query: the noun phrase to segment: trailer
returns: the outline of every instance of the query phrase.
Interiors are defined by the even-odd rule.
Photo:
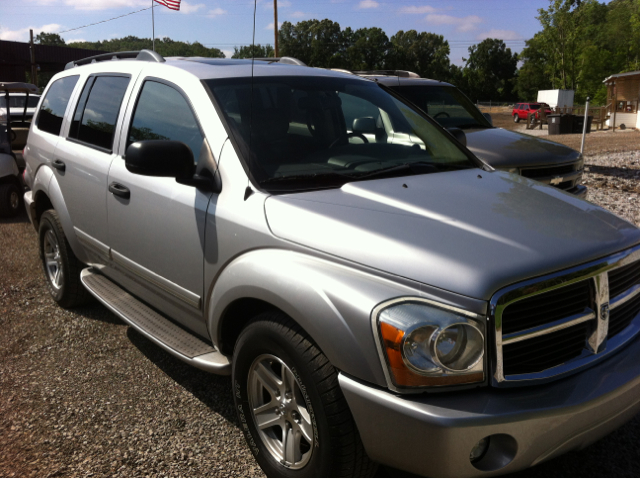
[[[541,103],[547,103],[551,108],[562,107],[573,107],[574,97],[574,90],[565,90],[560,89],[556,90],[546,90],[538,91],[537,101]]]

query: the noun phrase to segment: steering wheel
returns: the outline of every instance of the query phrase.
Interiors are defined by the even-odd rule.
[[[434,115],[433,114],[433,118],[437,118],[441,116],[448,118],[450,118],[450,117],[449,113],[445,112],[446,111],[441,111]]]
[[[332,148],[344,140],[348,140],[348,138],[353,137],[358,137],[360,138],[364,141],[365,145],[369,143],[368,139],[362,134],[357,132],[349,132],[351,133],[346,133],[339,137],[335,140],[329,145],[328,149]]]

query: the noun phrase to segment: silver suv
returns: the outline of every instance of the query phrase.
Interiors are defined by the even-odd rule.
[[[640,230],[611,213],[556,188],[486,166],[431,119],[373,81],[346,74],[275,62],[194,58],[166,58],[145,50],[137,54],[109,55],[74,63],[51,80],[32,125],[26,150],[27,209],[38,234],[43,269],[53,298],[64,308],[81,303],[89,293],[134,328],[183,361],[216,374],[231,374],[236,410],[249,447],[266,474],[288,476],[369,475],[377,462],[415,473],[436,476],[471,476],[513,472],[591,443],[631,418],[640,408]]]

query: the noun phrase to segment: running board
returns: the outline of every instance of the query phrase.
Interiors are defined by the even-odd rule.
[[[81,273],[81,280],[86,289],[111,311],[136,330],[171,354],[185,362],[200,369],[220,375],[227,375],[231,373],[230,363],[227,357],[220,353],[213,345],[209,344],[175,324],[165,317],[134,297],[94,269],[90,267],[84,269]]]

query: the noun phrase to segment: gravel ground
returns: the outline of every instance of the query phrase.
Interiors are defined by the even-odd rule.
[[[188,367],[142,337],[97,303],[76,310],[62,310],[49,298],[39,264],[35,232],[24,215],[16,220],[0,220],[0,435],[0,477],[61,476],[245,477],[263,475],[245,444],[235,416],[229,378],[219,377]],[[522,472],[522,477],[640,477],[640,416],[636,416],[631,422],[585,450],[571,453]],[[588,199],[607,208],[640,226],[640,152],[635,148],[628,152],[610,152],[588,155],[585,182],[590,188]],[[378,476],[404,476],[401,471],[381,467]]]

